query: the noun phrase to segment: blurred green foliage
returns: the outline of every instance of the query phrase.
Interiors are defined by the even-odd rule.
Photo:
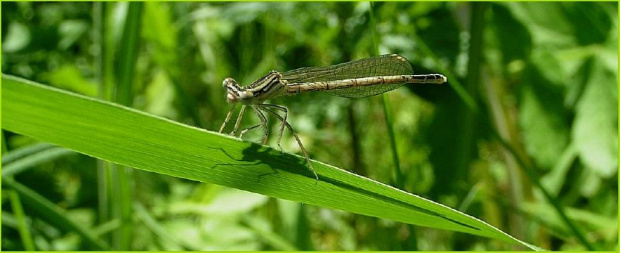
[[[497,131],[540,176],[544,186],[555,196],[595,249],[615,250],[618,242],[618,113],[617,109],[618,31],[617,3],[508,3],[384,2],[312,3],[305,2],[245,3],[177,3],[149,2],[136,9],[141,13],[136,48],[122,47],[125,22],[131,13],[129,3],[68,3],[2,2],[2,73],[12,74],[82,94],[116,101],[121,66],[129,53],[137,56],[130,77],[131,107],[215,132],[229,109],[220,82],[229,76],[246,85],[270,70],[287,70],[307,66],[324,66],[373,55],[377,48],[380,54],[398,53],[410,60],[417,74],[441,72],[451,77],[450,85],[402,88],[387,94],[400,166],[405,177],[403,189],[431,199],[478,217],[518,238],[549,250],[581,250],[586,249],[523,173],[515,158],[493,138],[492,131]],[[409,226],[390,221],[313,207],[207,184],[202,184],[140,171],[130,172],[131,220],[116,220],[118,183],[103,180],[102,170],[95,159],[65,151],[63,155],[43,160],[15,174],[14,179],[66,211],[68,218],[90,227],[102,239],[116,249],[121,224],[133,224],[126,250],[502,250],[512,246],[463,234]],[[271,101],[289,108],[290,121],[313,158],[390,184],[394,167],[380,97],[353,100],[317,94],[308,94]],[[38,216],[26,206],[22,209],[36,250],[84,250],[93,248],[77,236]],[[25,250],[21,213],[13,209],[15,199],[2,188],[2,250]],[[3,165],[11,165],[4,155],[35,144],[36,140],[3,131]],[[474,99],[479,107],[475,113],[454,90],[460,84]],[[282,144],[285,151],[299,152],[293,137],[285,134]],[[242,123],[248,126],[259,121],[249,113]],[[38,155],[36,148],[23,156],[23,160]],[[260,132],[245,139],[259,141]],[[278,125],[271,121],[272,133]]]

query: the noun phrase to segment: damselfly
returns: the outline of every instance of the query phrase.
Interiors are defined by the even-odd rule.
[[[295,95],[299,93],[313,91],[320,91],[344,97],[357,98],[372,96],[395,89],[405,84],[424,84],[428,83],[437,84],[447,82],[447,78],[440,74],[413,75],[413,70],[406,58],[396,54],[382,56],[352,61],[331,66],[301,68],[285,72],[272,71],[247,86],[241,87],[233,78],[226,78],[223,82],[223,86],[227,91],[227,102],[233,105],[219,131],[221,133],[229,122],[237,104],[241,102],[242,106],[232,131],[229,135],[235,135],[240,127],[241,120],[247,106],[251,107],[260,119],[261,123],[242,130],[239,135],[239,139],[248,131],[261,127],[265,130],[261,143],[266,144],[269,134],[266,113],[271,113],[282,122],[277,143],[282,151],[280,143],[285,126],[290,130],[302,151],[310,169],[318,181],[318,176],[312,166],[308,154],[299,138],[288,121],[288,110],[282,106],[263,103],[267,100],[286,95]],[[277,111],[283,112],[283,116],[277,113]]]

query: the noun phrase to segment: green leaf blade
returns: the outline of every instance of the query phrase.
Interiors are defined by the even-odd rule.
[[[280,198],[423,226],[462,232],[530,246],[479,220],[452,209],[397,189],[319,162],[313,162],[313,167],[319,175],[318,183],[306,165],[302,157],[285,154],[273,149],[227,136],[184,125],[118,105],[62,91],[3,74],[2,111],[3,128],[7,130],[59,145],[94,157],[134,168],[177,177],[231,187]]]

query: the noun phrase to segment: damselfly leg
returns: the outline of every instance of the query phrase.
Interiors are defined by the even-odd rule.
[[[260,104],[257,106],[266,107],[271,107],[282,111],[284,114],[283,120],[280,121],[284,122],[287,122],[288,116],[288,109],[285,107],[277,105],[269,104]],[[281,152],[283,152],[283,150],[281,145],[281,141],[283,134],[285,125],[283,122],[280,127],[280,132],[278,138],[277,144],[280,149]],[[274,112],[272,111],[272,113],[276,113]]]
[[[235,123],[233,130],[228,134],[234,136],[240,126],[240,123],[244,114],[246,105],[243,105],[241,108],[240,112]],[[229,122],[231,117],[235,110],[236,106],[234,104],[233,106],[228,113],[225,120],[219,130],[219,133],[222,133]]]
[[[281,121],[283,125],[287,127],[296,140],[299,146],[303,153],[309,167],[309,168],[314,175],[317,181],[318,181],[318,176],[316,172],[314,170],[311,162],[307,152],[302,143],[300,139],[293,129],[291,125],[281,116],[275,112],[272,108],[268,107],[263,107],[263,109],[270,112],[275,116]]]
[[[241,109],[240,110],[239,114],[235,123],[235,125],[233,131],[228,135],[230,135],[234,136],[238,130],[240,126],[241,122],[242,119],[245,112],[246,106],[247,105],[242,105]]]
[[[258,116],[261,121],[261,123],[245,129],[240,132],[239,138],[242,138],[244,134],[252,130],[262,126],[263,128],[264,134],[261,142],[264,146],[266,144],[268,139],[269,133],[268,122],[266,117],[262,111],[257,106],[253,105],[251,107],[253,110]]]
[[[220,129],[219,128],[219,133],[222,133],[227,124],[228,124],[231,117],[234,112],[235,108],[236,108],[236,104],[233,104],[231,109],[229,111]]]
[[[244,134],[245,134],[251,130],[255,129],[262,126],[264,130],[264,135],[262,139],[262,144],[266,144],[269,134],[269,130],[267,126],[267,119],[263,112],[260,109],[253,105],[251,105],[252,108],[258,116],[261,121],[261,123],[251,127],[243,129],[239,134],[239,138],[242,138]],[[243,105],[236,120],[234,129],[228,134],[234,136],[240,127],[241,121],[245,112],[246,105]],[[235,110],[236,106],[233,106],[228,113],[225,120],[219,130],[219,133],[222,133],[230,121]]]
[[[318,181],[318,175],[314,170],[308,154],[299,137],[295,132],[291,125],[287,122],[288,116],[288,111],[285,107],[271,104],[257,104],[250,106],[262,122],[258,124],[244,129],[240,132],[239,138],[242,138],[244,134],[256,128],[263,127],[264,132],[265,132],[262,140],[262,144],[266,144],[269,136],[268,122],[263,110],[272,113],[281,123],[277,144],[282,152],[281,141],[283,135],[284,127],[286,126],[294,137],[300,148],[308,165],[310,170]],[[243,105],[237,118],[233,131],[229,134],[234,136],[240,126],[240,122],[245,111],[246,105]],[[235,108],[234,106],[229,112],[219,132],[221,133],[229,122]],[[284,117],[280,115],[274,110],[278,110],[284,113]]]

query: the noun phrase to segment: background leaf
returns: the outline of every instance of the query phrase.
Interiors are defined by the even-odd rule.
[[[354,100],[314,93],[279,98],[269,102],[289,108],[289,120],[312,158],[340,169],[315,165],[325,177],[355,185],[374,193],[395,190],[362,178],[385,183],[480,219],[513,237],[550,250],[609,250],[617,248],[617,225],[604,228],[600,224],[617,219],[617,101],[618,27],[617,2],[536,3],[368,2],[150,2],[146,3],[88,2],[63,3],[2,2],[2,72],[5,78],[9,75],[111,102],[124,93],[122,101],[139,112],[137,120],[166,118],[162,136],[154,133],[149,120],[130,123],[119,115],[98,113],[89,104],[52,103],[43,115],[21,113],[19,120],[31,122],[40,117],[46,118],[37,129],[7,128],[6,108],[2,107],[2,143],[3,175],[40,196],[42,200],[71,217],[96,240],[116,250],[514,250],[517,245],[448,229],[413,226],[399,221],[403,216],[369,207],[365,215],[314,205],[301,205],[296,201],[323,197],[348,210],[363,200],[377,200],[366,192],[346,194],[339,200],[331,191],[314,195],[314,185],[303,159],[250,143],[261,139],[261,131],[249,132],[242,142],[198,129],[218,130],[229,109],[221,81],[230,76],[245,86],[270,70],[285,71],[301,67],[325,66],[376,55],[396,53],[407,58],[416,73],[442,73],[450,78],[446,86],[409,85],[377,97]],[[40,213],[6,183],[2,195],[2,250],[88,250],[95,245],[63,223],[49,222],[45,213]],[[131,169],[38,140],[51,137],[73,138],[76,151],[88,148],[108,150],[111,157],[126,157],[125,164],[142,160],[160,173]],[[231,186],[265,190],[265,183],[302,194],[291,202],[270,197],[284,192],[272,189],[261,195],[195,180],[213,171]],[[51,135],[53,129],[98,129],[96,125],[114,125],[114,131],[104,129],[92,134],[106,141],[93,142],[90,135]],[[156,153],[158,159],[145,159],[145,151],[161,146],[138,147],[132,136],[144,136],[143,144],[175,144],[174,148]],[[281,142],[284,152],[301,153],[294,137],[286,132]],[[19,101],[52,101],[22,91],[15,96]],[[242,119],[241,128],[257,124],[259,119],[250,113]],[[395,152],[385,147],[390,128],[394,131]],[[241,166],[219,165],[213,170],[203,169],[216,160]],[[276,118],[268,118],[272,134],[280,128]],[[68,110],[85,116],[50,117]],[[395,162],[399,164],[402,180],[393,180]],[[37,139],[19,132],[37,130]],[[387,121],[383,103],[387,101],[391,120]],[[278,139],[272,136],[267,145],[276,148]],[[416,215],[416,224],[433,222]],[[33,241],[23,240],[27,226]],[[410,201],[413,196],[400,192],[396,195]],[[257,175],[275,172],[281,173],[264,176],[255,184]],[[129,142],[111,147],[116,138]],[[192,163],[180,164],[183,158],[193,158]],[[226,202],[229,195],[236,196],[237,202]],[[374,217],[393,214],[394,219]],[[3,105],[7,96],[3,85]]]

